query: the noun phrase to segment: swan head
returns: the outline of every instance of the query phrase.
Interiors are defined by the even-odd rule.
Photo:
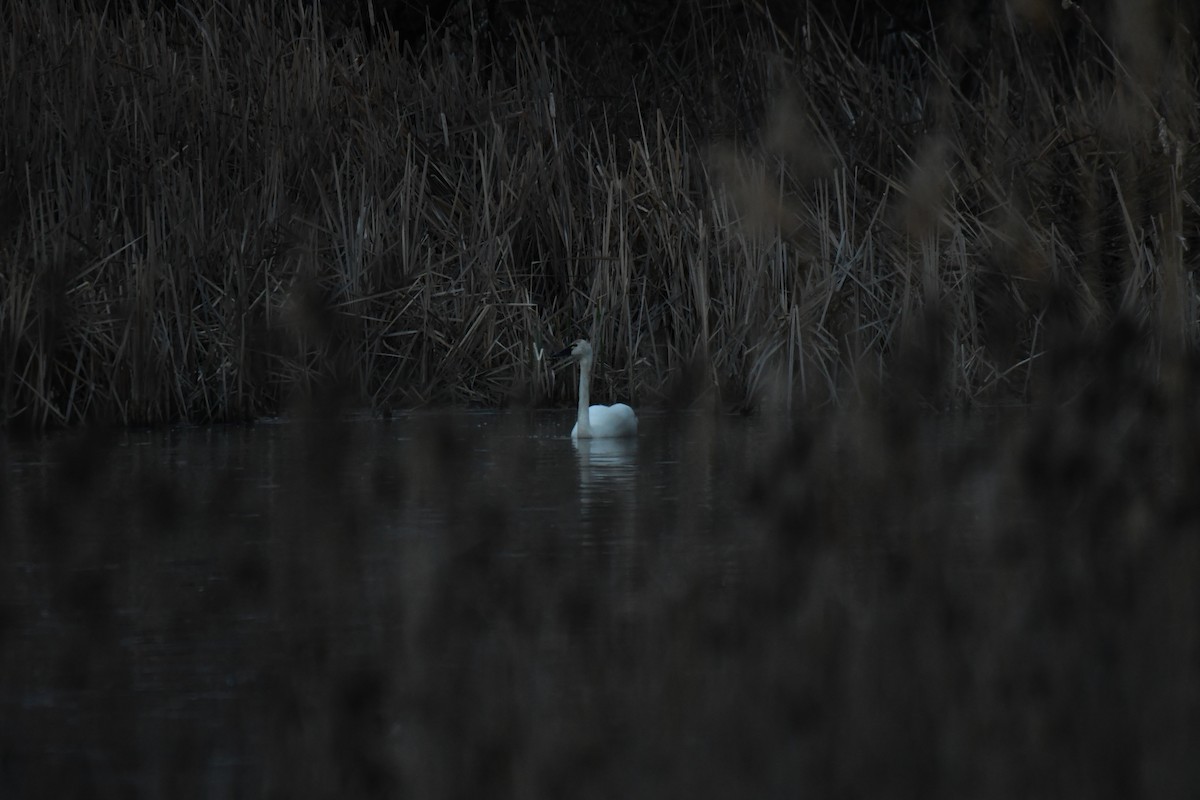
[[[581,361],[592,357],[593,351],[589,342],[585,339],[577,339],[561,351],[552,355],[556,358],[569,358],[575,361]]]

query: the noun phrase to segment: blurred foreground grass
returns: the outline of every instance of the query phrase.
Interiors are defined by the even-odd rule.
[[[111,435],[61,435],[34,485],[5,495],[0,565],[0,793],[7,797],[134,796],[600,796],[1191,797],[1200,785],[1200,588],[1200,429],[1195,368],[1164,380],[1144,377],[1132,337],[1094,355],[1106,375],[1065,407],[941,418],[870,406],[791,423],[765,418],[768,436],[749,439],[739,424],[702,414],[644,416],[637,474],[621,490],[582,486],[564,415],[555,440],[522,439],[526,415],[510,413],[485,434],[448,414],[367,426],[319,418],[279,427],[291,432],[258,456],[274,465],[261,489],[251,478],[262,472],[235,458],[217,466],[192,461],[127,475]],[[363,438],[406,424],[416,431],[406,445],[373,446]],[[656,500],[663,479],[675,487],[670,503]]]

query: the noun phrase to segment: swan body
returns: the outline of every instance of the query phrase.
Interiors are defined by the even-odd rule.
[[[593,351],[588,340],[579,339],[555,356],[568,357],[580,364],[579,397],[577,421],[571,432],[571,439],[612,438],[637,436],[637,418],[632,408],[624,403],[618,403],[610,406],[602,405],[589,405],[590,393],[590,373],[593,360]]]
[[[637,436],[637,420],[633,408],[623,403],[618,403],[610,406],[596,404],[587,407],[587,419],[581,432],[580,423],[583,417],[572,428],[571,435],[572,439],[585,438],[612,438]]]

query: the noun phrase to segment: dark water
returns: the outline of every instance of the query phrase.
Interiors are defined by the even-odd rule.
[[[586,702],[587,678],[572,673],[602,659],[647,597],[679,592],[700,574],[716,587],[735,579],[742,531],[752,524],[731,473],[766,435],[754,426],[646,416],[638,441],[573,443],[564,414],[455,413],[331,423],[270,422],[247,426],[63,435],[47,443],[8,448],[5,480],[5,571],[2,795],[63,791],[219,796],[337,792],[450,791],[476,734],[457,713],[487,725],[495,704],[523,706],[549,747],[557,726],[572,725],[571,703]],[[495,667],[504,674],[470,674]]]
[[[865,796],[1185,796],[1197,784],[1200,558],[1184,483],[1150,478],[1134,459],[1166,464],[1181,454],[1123,420],[1104,430],[1033,419],[906,422],[880,415],[781,425],[761,419],[644,415],[637,442],[572,443],[568,413],[420,413],[389,420],[266,422],[250,426],[70,434],[5,448],[0,626],[0,797],[794,796],[799,793]]]

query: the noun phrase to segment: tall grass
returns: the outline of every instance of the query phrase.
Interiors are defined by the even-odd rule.
[[[126,423],[244,418],[279,411],[295,398],[328,393],[375,408],[442,403],[555,402],[571,389],[536,357],[542,344],[584,333],[599,341],[598,390],[646,403],[708,401],[727,407],[847,402],[865,393],[907,391],[938,407],[1032,399],[1048,352],[1125,316],[1154,333],[1152,367],[1197,343],[1197,296],[1191,257],[1196,236],[1196,50],[1188,28],[1161,9],[1141,35],[1114,36],[1076,7],[1060,13],[1034,2],[995,7],[971,40],[947,24],[925,35],[880,34],[867,42],[811,13],[785,31],[763,10],[731,34],[697,6],[674,43],[612,88],[621,105],[585,92],[575,54],[530,23],[499,49],[470,32],[431,31],[418,47],[329,26],[305,4],[199,2],[115,18],[98,4],[14,2],[3,15],[0,267],[0,408],[7,423],[43,427],[104,418]]]

